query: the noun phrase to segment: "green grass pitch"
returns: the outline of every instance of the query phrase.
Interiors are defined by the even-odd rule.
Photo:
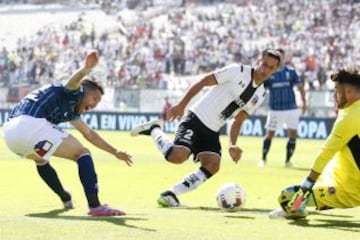
[[[286,139],[274,138],[268,158],[268,164],[263,170],[256,167],[261,154],[262,139],[253,137],[239,137],[238,144],[244,151],[242,160],[236,165],[230,159],[226,149],[228,138],[223,136],[222,140],[224,149],[221,169],[219,173],[196,190],[180,196],[181,202],[190,207],[186,209],[169,209],[159,208],[156,203],[158,194],[180,180],[189,172],[199,167],[190,160],[181,165],[174,165],[166,162],[148,137],[131,138],[127,132],[99,132],[102,136],[120,148],[125,149],[133,155],[134,165],[130,167],[106,153],[86,144],[92,150],[97,171],[102,202],[126,211],[127,215],[123,217],[107,217],[95,218],[87,216],[86,202],[78,176],[76,163],[66,160],[54,158],[50,161],[56,169],[64,185],[71,189],[76,209],[63,212],[61,202],[45,185],[37,174],[34,163],[30,160],[20,159],[6,148],[4,142],[0,139],[0,240],[63,240],[67,239],[106,240],[132,239],[136,240],[149,239],[195,240],[244,239],[331,239],[360,239],[360,208],[317,212],[310,208],[311,215],[305,220],[297,221],[281,219],[268,219],[268,212],[277,207],[277,197],[280,190],[288,185],[299,183],[306,174],[322,141],[299,139],[293,161],[296,169],[285,169],[284,164]],[[223,183],[231,181],[241,184],[247,190],[247,202],[245,208],[238,212],[232,213],[223,212],[218,209],[215,198],[216,191]],[[85,142],[76,132],[70,132]]]

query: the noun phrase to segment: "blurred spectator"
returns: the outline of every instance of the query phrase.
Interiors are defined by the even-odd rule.
[[[167,114],[169,110],[172,106],[170,102],[169,103],[169,98],[166,96],[164,99],[164,103],[160,116],[161,125],[163,126],[165,122],[167,119]]]
[[[104,58],[106,62],[99,66],[100,71],[107,79],[108,85],[129,88],[156,88],[167,89],[171,87],[177,89],[190,87],[184,85],[178,86],[174,83],[169,83],[167,78],[162,79],[163,75],[157,76],[157,72],[180,76],[201,74],[210,70],[220,68],[232,62],[252,63],[262,48],[280,46],[292,56],[292,63],[304,77],[307,89],[327,89],[329,70],[342,65],[360,65],[359,29],[360,25],[360,1],[321,0],[317,1],[299,1],[287,0],[283,1],[275,0],[263,1],[257,0],[241,1],[236,5],[228,2],[234,1],[212,1],[204,5],[205,1],[195,0],[176,5],[171,1],[163,1],[168,5],[150,4],[140,1],[130,7],[136,12],[128,18],[129,11],[123,1],[103,1],[103,6],[114,25],[119,26],[112,31],[95,25],[93,19],[85,12],[81,14],[72,22],[65,26],[56,25],[46,26],[38,30],[37,34],[19,39],[14,53],[9,49],[4,48],[0,54],[0,81],[1,85],[18,84],[35,84],[42,83],[58,72],[70,74],[82,58],[87,47],[95,48]]]

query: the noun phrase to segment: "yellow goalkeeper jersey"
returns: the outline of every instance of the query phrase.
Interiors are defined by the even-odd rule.
[[[313,164],[312,170],[322,174],[314,188],[314,192],[318,201],[324,205],[339,208],[360,206],[360,99],[348,107],[339,111],[339,114],[331,132],[316,158]]]

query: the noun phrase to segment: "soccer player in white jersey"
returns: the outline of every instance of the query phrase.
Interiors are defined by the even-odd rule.
[[[310,172],[300,185],[288,187],[282,191],[279,197],[279,202],[282,208],[272,211],[268,216],[272,218],[303,218],[307,216],[306,207],[314,206],[318,210],[324,210],[334,208],[352,208],[360,206],[360,126],[359,122],[360,114],[360,73],[356,68],[352,67],[338,68],[331,76],[331,80],[335,82],[335,89],[334,94],[339,113],[330,134],[314,160]]]
[[[158,120],[145,123],[136,127],[131,131],[131,135],[135,136],[139,134],[147,135],[151,135],[157,147],[168,161],[175,164],[180,164],[187,160],[190,155],[193,154],[194,162],[200,162],[200,168],[190,173],[181,181],[159,195],[158,202],[159,205],[165,207],[177,207],[181,206],[177,196],[195,189],[204,182],[218,172],[220,166],[221,152],[221,147],[219,139],[219,132],[221,128],[227,120],[233,118],[233,121],[230,132],[228,150],[232,160],[236,163],[241,159],[242,151],[236,144],[240,129],[243,122],[261,103],[264,99],[265,93],[265,89],[263,85],[264,80],[269,78],[277,69],[281,65],[282,59],[281,55],[276,49],[267,49],[262,52],[261,57],[254,68],[250,66],[239,64],[234,64],[227,66],[208,75],[193,85],[191,87],[184,96],[179,103],[170,108],[167,115],[169,121],[182,117],[189,102],[205,87],[210,87],[209,91],[190,107],[188,112],[180,124],[176,132],[175,140],[171,141],[164,133],[161,129]]]
[[[97,147],[113,155],[120,160],[125,161],[129,166],[132,163],[130,155],[122,150],[118,150],[107,142],[93,130],[87,126],[85,122],[80,118],[80,114],[95,108],[100,101],[104,91],[102,87],[97,82],[84,78],[87,73],[98,64],[98,55],[96,51],[91,51],[86,58],[85,64],[74,73],[65,84],[50,84],[34,91],[22,99],[12,110],[9,118],[3,127],[4,138],[6,143],[10,150],[19,155],[35,161],[38,173],[44,181],[59,197],[63,203],[65,209],[74,208],[70,192],[65,190],[60,181],[54,168],[50,165],[49,158],[55,156],[71,160],[77,163],[79,171],[79,175],[88,203],[89,210],[88,214],[92,216],[103,216],[124,215],[125,212],[100,203],[98,196],[98,190],[97,177],[90,151],[75,138],[70,134],[59,128],[57,124],[68,121],[91,143]]]

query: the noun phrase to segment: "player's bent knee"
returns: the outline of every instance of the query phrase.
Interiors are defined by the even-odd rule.
[[[203,167],[213,175],[217,173],[220,169],[220,159],[216,158],[210,158],[210,159],[200,156],[200,158],[201,166]]]
[[[184,152],[176,151],[174,148],[174,152],[173,150],[167,157],[166,160],[172,163],[176,164],[180,164],[187,160],[188,156],[189,155],[182,153]]]
[[[34,161],[36,164],[41,165],[42,165],[48,162],[47,160],[40,157],[34,154],[29,154],[31,155],[27,155],[26,158]]]
[[[268,139],[272,139],[274,137],[275,133],[274,131],[267,131],[266,136]]]
[[[85,148],[81,148],[80,150],[79,148],[79,157],[83,155],[90,155],[91,153],[89,149]]]
[[[213,162],[214,163],[209,163],[205,165],[203,163],[202,165],[205,169],[209,171],[212,175],[216,174],[220,169],[220,164]]]
[[[80,147],[82,148],[77,149],[73,154],[72,160],[76,161],[80,158],[85,155],[91,155],[90,151],[88,151],[90,150],[84,147]]]

